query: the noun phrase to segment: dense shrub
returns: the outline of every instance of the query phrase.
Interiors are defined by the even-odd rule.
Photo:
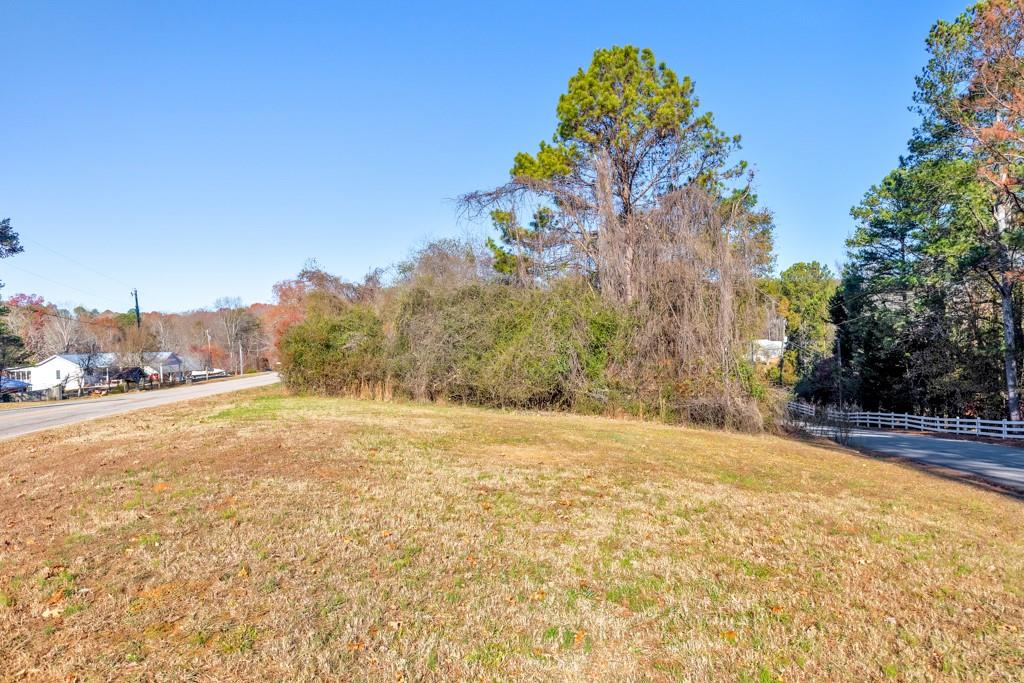
[[[566,283],[549,290],[521,288],[499,283],[480,283],[442,291],[416,285],[405,289],[380,316],[365,306],[353,306],[336,313],[318,312],[286,332],[281,342],[282,374],[290,389],[319,393],[364,393],[368,384],[382,384],[412,398],[457,401],[509,407],[552,407],[597,410],[607,405],[609,366],[625,351],[623,315],[584,286]]]
[[[549,290],[516,287],[498,283],[481,283],[438,294],[417,286],[409,290],[397,305],[393,351],[396,380],[406,393],[417,398],[459,400],[499,406],[579,408],[599,402],[607,393],[604,386],[608,364],[622,351],[622,316],[590,290],[567,282]]]
[[[283,378],[291,389],[304,392],[460,402],[500,407],[548,408],[610,414],[627,414],[751,431],[761,430],[774,413],[775,393],[766,387],[758,370],[740,358],[729,363],[728,349],[705,350],[716,338],[696,329],[679,310],[697,311],[714,321],[715,288],[679,288],[662,293],[660,307],[609,301],[586,278],[565,276],[546,285],[528,286],[481,273],[477,255],[459,242],[431,244],[407,264],[400,265],[395,281],[360,297],[319,287],[307,295],[305,321],[287,330],[280,342]]]
[[[294,390],[316,393],[355,393],[364,391],[368,385],[382,384],[386,378],[385,337],[381,320],[370,308],[363,306],[352,306],[337,313],[318,312],[286,331],[280,342],[282,376],[287,385]]]

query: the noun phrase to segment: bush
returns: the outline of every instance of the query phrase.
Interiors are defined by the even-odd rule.
[[[584,280],[565,277],[544,288],[471,277],[469,268],[453,268],[458,258],[439,258],[434,249],[429,265],[410,269],[407,278],[377,292],[370,301],[358,301],[322,292],[307,301],[306,320],[286,331],[280,342],[282,374],[288,387],[299,392],[386,397],[396,394],[414,399],[460,402],[499,407],[548,408],[611,414],[627,414],[759,432],[777,400],[753,366],[738,359],[728,371],[696,352],[700,344],[678,344],[678,331],[650,311],[609,301]]]
[[[595,294],[579,284],[564,284],[549,290],[521,288],[505,284],[481,283],[438,294],[418,287],[409,290],[398,305],[392,351],[398,384],[412,397],[436,400],[440,398],[500,406],[577,408],[602,401],[607,366],[621,348],[619,314]]]
[[[281,339],[280,350],[283,380],[289,388],[297,391],[326,394],[359,393],[372,384],[383,384],[386,379],[385,337],[381,320],[371,309],[363,306],[353,306],[338,314],[317,313],[287,330]]]

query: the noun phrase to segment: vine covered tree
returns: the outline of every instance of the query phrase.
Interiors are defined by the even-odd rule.
[[[573,75],[557,106],[558,125],[550,142],[542,141],[535,153],[516,153],[507,184],[495,190],[468,194],[463,201],[470,210],[491,212],[502,235],[521,231],[516,220],[517,206],[541,204],[551,212],[544,215],[547,238],[551,244],[563,244],[570,255],[565,264],[594,276],[602,291],[615,300],[632,302],[642,297],[644,273],[650,269],[652,237],[659,230],[650,220],[654,213],[675,211],[666,198],[685,189],[697,190],[712,198],[727,223],[745,236],[743,256],[763,266],[771,259],[771,215],[756,209],[745,162],[734,160],[741,139],[718,130],[710,112],[700,112],[692,81],[657,61],[652,51],[631,46],[595,50],[590,65]],[[502,268],[511,269],[515,260],[496,252]]]

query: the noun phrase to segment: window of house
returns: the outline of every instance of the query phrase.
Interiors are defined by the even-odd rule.
[[[61,373],[60,369],[57,369],[56,372],[56,379],[59,380],[61,379]]]

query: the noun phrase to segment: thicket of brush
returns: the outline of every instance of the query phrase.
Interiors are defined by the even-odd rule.
[[[462,197],[461,206],[470,217],[490,216],[498,237],[481,244],[448,241],[431,244],[402,265],[386,287],[376,275],[361,285],[345,284],[319,271],[307,271],[289,290],[310,293],[305,320],[286,332],[279,343],[285,381],[294,390],[466,402],[484,405],[627,413],[748,430],[764,428],[770,393],[750,361],[752,340],[762,336],[772,303],[759,297],[755,281],[771,267],[771,214],[757,206],[746,164],[733,160],[739,139],[717,130],[709,113],[698,114],[690,80],[678,78],[649,51],[627,46],[595,51],[591,66],[573,76],[558,106],[559,124],[552,143],[542,143],[536,154],[517,153],[508,184]]]
[[[555,409],[616,415],[621,414],[753,431],[761,430],[774,417],[773,397],[756,368],[745,359],[739,333],[764,315],[752,291],[733,296],[725,320],[719,320],[723,281],[712,280],[684,294],[681,279],[663,284],[679,295],[664,293],[665,307],[621,303],[610,301],[584,277],[567,276],[542,286],[524,286],[494,271],[493,260],[478,245],[450,240],[432,243],[399,268],[397,279],[386,287],[375,281],[354,286],[315,270],[304,271],[296,281],[304,291],[304,319],[283,333],[279,345],[283,380],[295,392],[387,399],[395,397],[502,407]],[[719,340],[716,330],[733,331],[737,336]]]

